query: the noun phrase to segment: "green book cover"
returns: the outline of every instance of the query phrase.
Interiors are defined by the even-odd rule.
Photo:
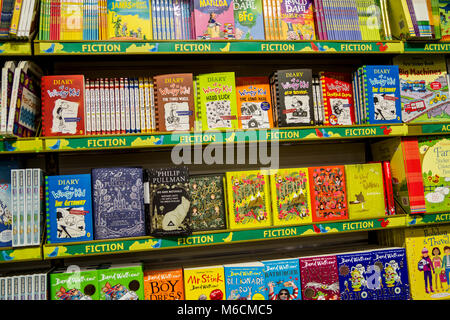
[[[235,31],[236,39],[241,40],[265,40],[264,25],[262,7],[262,0],[234,0],[233,4],[234,6]]]
[[[108,39],[115,40],[152,40],[152,29],[151,4],[149,0],[139,0],[135,1],[123,0],[107,0],[107,21]]]
[[[70,272],[60,271],[54,272],[49,275],[50,295],[50,300],[99,300],[99,290],[98,285],[97,270],[93,269],[82,269],[78,272]]]
[[[142,264],[136,263],[137,264],[112,265],[106,268],[97,270],[98,274],[99,296],[99,300],[144,300],[144,286],[143,269]]]

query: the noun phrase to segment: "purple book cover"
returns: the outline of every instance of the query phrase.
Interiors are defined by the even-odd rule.
[[[199,40],[222,39],[235,39],[234,21],[233,0],[194,0],[194,18],[195,22],[194,26],[195,30],[195,39]]]
[[[93,201],[94,205],[94,229],[95,239],[106,239],[145,236],[145,219],[144,202],[143,179],[143,172],[142,168],[99,168],[92,170]]]

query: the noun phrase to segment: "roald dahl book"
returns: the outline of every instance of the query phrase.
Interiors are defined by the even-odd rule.
[[[183,269],[183,273],[185,293],[185,300],[226,300],[225,291],[225,285],[224,266],[218,266],[190,267]]]
[[[108,39],[117,40],[152,40],[152,31],[151,0],[138,0],[134,1],[126,0],[107,0],[107,21]]]
[[[233,6],[233,0],[193,0],[193,15],[195,23],[194,24],[194,39],[200,40],[223,39],[235,39],[235,28]]]
[[[313,0],[276,0],[276,5],[280,7],[280,11],[281,31],[282,36],[280,40],[314,40],[315,38],[314,18],[313,13],[314,12],[313,5]]]
[[[267,300],[267,296],[265,286],[264,265],[260,262],[250,262],[248,263],[241,263],[224,265],[224,274],[226,282],[226,300]]]
[[[261,261],[264,265],[265,282],[268,295],[268,300],[301,300],[301,294],[300,289],[301,287],[300,278],[299,259],[294,258],[292,259],[284,259]]]
[[[264,40],[265,38],[264,28],[263,7],[262,0],[234,0],[233,4],[234,6],[235,37],[239,40]]]

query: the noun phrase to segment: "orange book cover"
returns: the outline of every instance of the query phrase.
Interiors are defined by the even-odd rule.
[[[144,271],[144,284],[145,300],[184,300],[184,293],[183,270],[180,268],[176,269],[162,270],[150,270]]]

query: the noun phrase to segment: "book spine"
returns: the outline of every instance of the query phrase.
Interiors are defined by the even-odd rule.
[[[124,126],[122,129],[122,118],[121,111],[122,109],[120,93],[120,79],[115,78],[114,81],[114,93],[115,101],[116,121],[116,133],[125,133],[121,130],[124,130]]]
[[[32,179],[33,169],[27,168],[25,171],[25,183],[26,181],[25,190],[25,221],[24,226],[25,224],[24,231],[25,235],[24,236],[24,245],[32,245],[33,235],[34,229],[33,224],[34,226],[33,215],[33,208]]]
[[[152,132],[152,123],[151,119],[152,117],[151,112],[151,108],[150,93],[149,80],[148,78],[144,78],[144,93],[145,99],[144,97],[145,105],[145,112],[146,124],[147,132]]]
[[[51,227],[50,218],[51,220],[50,213],[50,208],[49,197],[47,196],[45,196],[45,200],[46,216],[46,229],[47,243],[52,243],[51,238],[52,230],[51,232]],[[47,195],[49,191],[49,183],[47,175],[45,178],[45,194]]]
[[[409,14],[410,17],[412,22],[412,26],[414,30],[416,36],[420,36],[419,26],[418,25],[416,17],[415,10],[413,5],[412,0],[406,0],[406,3],[408,8],[408,12],[405,12],[405,14]]]
[[[105,91],[104,80],[105,79],[101,78],[99,80],[99,84],[100,104],[101,124],[101,134],[103,134],[107,133],[106,120],[106,114],[105,95]]]
[[[12,225],[12,246],[14,247],[18,246],[19,242],[19,227],[18,202],[19,204],[18,197],[18,173],[19,169],[12,169],[11,172],[11,191]]]
[[[6,132],[12,134],[13,132],[15,113],[16,115],[16,109],[18,92],[20,79],[20,76],[22,68],[18,67],[16,67],[14,72],[13,85],[12,84],[11,96],[9,104],[9,110],[7,127]]]
[[[141,110],[139,92],[139,85],[138,78],[134,78],[133,80],[134,100],[135,111],[136,121],[136,132],[139,133],[141,132]]]
[[[146,106],[145,102],[144,85],[144,81],[142,77],[139,77],[138,80],[139,92],[140,118],[141,122],[140,126],[143,133],[147,132],[146,121]]]
[[[112,109],[110,93],[109,80],[109,78],[105,78],[104,81],[105,81],[104,90],[105,99],[106,119],[106,130],[108,134],[112,134],[112,112],[113,114]]]
[[[90,79],[87,78],[85,81],[84,101],[85,111],[85,116],[86,134],[88,135],[92,135],[91,118],[90,91]]]
[[[121,128],[121,132],[122,134],[126,133],[126,119],[125,100],[125,95],[124,82],[124,78],[120,78],[119,80],[120,90],[120,108]]]
[[[387,215],[396,215],[395,206],[393,188],[392,183],[392,179],[390,162],[388,161],[383,161],[382,163],[384,178],[385,194],[387,205]]]
[[[155,112],[156,108],[155,107],[155,103],[154,98],[155,100],[154,88],[154,84],[150,79],[149,82],[150,103],[151,111],[151,125],[152,131],[155,131],[156,129],[156,121]]]
[[[8,108],[9,104],[8,103],[8,71],[7,67],[3,67],[5,68],[2,68],[1,81],[1,99],[0,101],[2,101],[1,105],[0,132],[5,133],[6,131],[7,126]]]
[[[321,84],[321,88],[324,104],[324,125],[331,125],[330,122],[330,117],[331,115],[330,108],[327,97],[326,80],[324,73],[320,72],[319,75]]]
[[[161,32],[162,40],[168,40],[168,29],[167,31],[168,26],[167,7],[167,3],[166,5],[167,0],[159,0],[160,1],[160,5],[161,25]]]
[[[32,173],[33,179],[32,183],[33,187],[33,228],[34,228],[32,245],[40,245],[41,223],[41,216],[42,202],[41,198],[42,192],[42,184],[43,174],[41,169],[34,168]]]
[[[26,182],[25,169],[19,169],[18,180],[18,185],[19,217],[19,240],[18,245],[20,246],[24,246],[25,244],[25,214],[26,210],[25,205],[25,188]]]
[[[125,128],[126,133],[130,133],[131,131],[131,112],[130,108],[129,91],[129,87],[128,78],[124,78],[123,87],[124,96],[125,110],[125,120],[126,118],[125,126],[126,130]]]
[[[130,114],[130,131],[133,133],[137,132],[136,131],[136,111],[135,107],[134,88],[134,82],[133,78],[128,79],[129,94]]]
[[[114,93],[115,95],[114,88],[114,80],[111,78],[107,78],[107,83],[108,83],[107,87],[109,92],[108,98],[109,97],[110,118],[110,121],[111,133],[119,133],[117,132],[116,123],[116,113],[115,98]]]
[[[18,30],[19,20],[21,14],[21,10],[23,5],[23,0],[15,0],[14,3],[12,17],[10,26],[9,30],[9,34],[13,36],[17,35]]]
[[[95,93],[95,103],[96,107],[95,108],[96,130],[96,134],[102,134],[102,129],[101,114],[102,116],[101,110],[101,106],[100,87],[100,81],[98,78],[94,81]]]
[[[418,141],[416,137],[407,137],[402,139],[402,146],[404,157],[405,170],[407,179],[408,192],[411,211],[411,215],[412,214],[426,213],[426,208],[425,204],[424,191],[421,162],[420,158],[419,151]]]

